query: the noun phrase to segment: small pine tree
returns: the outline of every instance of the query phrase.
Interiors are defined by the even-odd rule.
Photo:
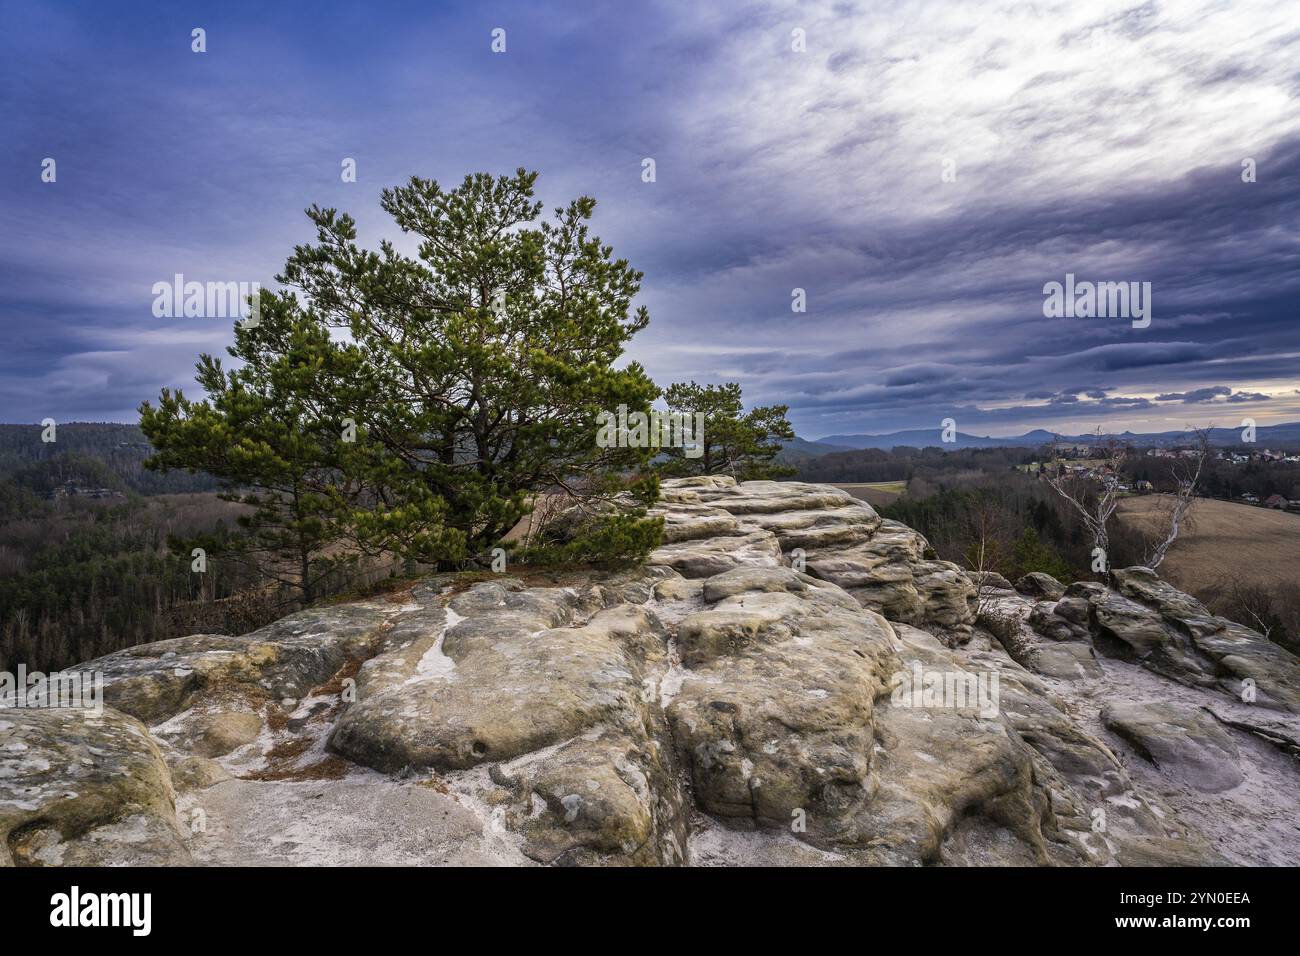
[[[782,448],[782,441],[795,438],[793,430],[786,418],[788,405],[758,406],[744,413],[740,383],[731,382],[718,386],[691,383],[676,383],[667,388],[664,398],[670,412],[693,416],[703,413],[703,436],[696,436],[695,446],[663,448],[666,459],[658,465],[663,474],[676,477],[699,475],[730,474],[738,480],[771,479],[792,476],[796,469],[778,464],[773,460]]]
[[[1063,582],[1071,581],[1072,576],[1069,566],[1049,544],[1041,540],[1035,528],[1027,526],[1013,546],[1011,562],[1014,569],[1013,576],[1016,578],[1032,572],[1044,572]]]

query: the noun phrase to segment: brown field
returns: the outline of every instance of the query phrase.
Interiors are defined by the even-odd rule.
[[[1247,580],[1292,589],[1300,587],[1300,515],[1245,504],[1200,498],[1193,507],[1193,521],[1171,548],[1158,573],[1182,589],[1194,593],[1210,588],[1235,575]],[[1162,495],[1124,498],[1119,504],[1118,517],[1124,521],[1153,522]]]
[[[906,481],[894,481],[892,482],[858,483],[847,483],[837,484],[833,486],[847,491],[853,496],[866,501],[874,507],[880,507],[890,504],[906,491]]]

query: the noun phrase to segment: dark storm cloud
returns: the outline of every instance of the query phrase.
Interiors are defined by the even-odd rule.
[[[1232,389],[1226,386],[1212,386],[1181,393],[1166,393],[1155,396],[1157,401],[1181,401],[1185,403],[1193,403],[1210,401],[1220,397],[1232,395]]]

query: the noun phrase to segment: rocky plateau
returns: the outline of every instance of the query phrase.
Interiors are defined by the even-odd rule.
[[[78,666],[104,678],[103,711],[0,708],[0,865],[1062,865],[1276,865],[1300,863],[1300,660],[1254,631],[1221,618],[1142,568],[1114,571],[1112,584],[1062,584],[1040,573],[1012,583],[937,560],[922,536],[832,486],[709,478],[667,480],[656,512],[665,518],[664,544],[638,570],[433,577],[385,597],[308,609],[241,637],[201,634],[131,648]]]

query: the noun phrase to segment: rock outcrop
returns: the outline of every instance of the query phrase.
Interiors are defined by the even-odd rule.
[[[1096,583],[1064,587],[1045,575],[974,578],[934,557],[923,537],[837,489],[816,485],[707,478],[664,482],[665,541],[645,567],[618,572],[520,572],[472,582],[444,574],[387,598],[308,610],[244,637],[200,635],[133,648],[80,666],[104,677],[107,706],[101,715],[65,710],[0,710],[0,864],[295,863],[958,865],[1142,865],[1294,862],[1299,703],[1296,659],[1254,632],[1216,617],[1148,572],[1117,571],[1114,590]]]
[[[688,577],[707,577],[735,567],[777,567],[791,564],[848,592],[863,605],[901,623],[942,628],[965,634],[974,617],[976,588],[957,565],[934,559],[926,539],[905,525],[880,518],[870,505],[834,487],[793,482],[755,481],[738,484],[726,477],[706,477],[666,482],[662,503],[653,513],[664,514],[668,544],[651,555],[651,563],[672,567]]]

